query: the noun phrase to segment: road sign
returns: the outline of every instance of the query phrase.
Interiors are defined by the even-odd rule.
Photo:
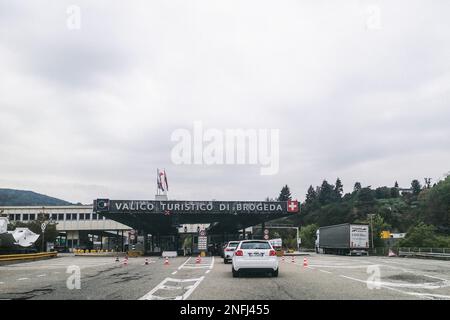
[[[203,237],[206,236],[206,230],[200,230],[199,235],[199,236]]]
[[[130,235],[130,240],[135,240],[135,235],[133,234]]]
[[[47,224],[47,222],[46,224],[45,222],[41,224],[41,228],[42,232],[44,232],[46,228]]]
[[[384,239],[389,239],[391,236],[390,231],[382,231],[381,234],[381,238]]]
[[[265,235],[268,235],[269,234],[269,230],[267,229],[265,229],[264,232]]]
[[[269,239],[269,235],[267,234],[265,234],[264,237],[265,240],[268,240]]]
[[[207,237],[205,236],[199,236],[198,239],[198,250],[207,250]]]
[[[282,239],[280,238],[276,238],[278,239],[271,239],[270,242],[271,243],[273,247],[282,247]]]
[[[135,233],[135,230],[131,230],[128,232],[132,235],[136,234]]]

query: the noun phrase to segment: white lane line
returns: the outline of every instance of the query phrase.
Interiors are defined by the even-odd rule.
[[[204,273],[207,274],[212,270],[208,270]]]
[[[371,265],[323,265],[311,264],[310,266],[314,267],[323,268],[338,268],[353,269],[362,268],[366,268]]]
[[[179,271],[175,271],[170,274],[174,275]]]
[[[42,275],[37,275],[37,277],[45,277],[47,275],[45,274],[40,274]]]
[[[0,282],[0,284],[4,284],[4,282]]]
[[[17,281],[29,280],[28,279],[30,278],[21,278],[17,279]]]
[[[380,285],[380,287],[390,290],[398,292],[409,295],[415,295],[414,293],[401,290],[390,287]],[[352,280],[364,283],[368,284],[367,283],[367,281],[365,281],[358,279],[349,277],[342,275],[339,276]],[[423,298],[431,300],[432,299],[433,299],[432,297],[422,296]]]
[[[210,263],[188,263],[188,262],[191,258],[191,257],[181,265],[178,269],[178,270],[183,269],[203,269],[207,268],[212,269],[214,265],[215,261],[214,257],[213,256]]]
[[[410,288],[429,289],[436,289],[450,286],[450,282],[444,281],[439,285],[436,283],[398,283],[390,282],[374,281],[370,281],[362,280],[342,275],[340,276],[346,278],[353,280],[360,281],[365,283],[369,283],[372,285],[378,285],[392,287]]]
[[[425,293],[421,293],[411,292],[407,294],[409,294],[422,297],[428,297],[432,298],[443,299],[450,300],[450,295],[433,294]]]
[[[192,286],[191,287],[184,295],[183,293],[183,300],[186,300],[199,285],[202,281],[203,281],[204,277],[203,275],[200,279],[199,277],[199,281],[198,281]]]
[[[332,272],[320,269],[318,270],[321,272],[331,274]]]
[[[178,267],[178,271],[179,270],[183,268],[186,263],[187,265],[187,263],[191,258],[190,256],[182,265]]]
[[[205,265],[203,266],[184,266],[183,269],[211,269],[210,265]]]
[[[205,276],[199,277],[201,278],[184,279],[166,278],[159,284],[149,292],[140,298],[138,300],[154,300],[169,299],[182,300],[186,300],[203,280]],[[182,296],[168,297],[163,297],[153,294],[160,290],[165,290],[173,290],[188,289]],[[193,285],[184,287],[182,286],[169,286],[165,284],[168,282],[174,282],[182,284],[189,282],[195,282]]]

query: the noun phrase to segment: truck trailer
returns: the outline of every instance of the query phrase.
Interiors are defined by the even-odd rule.
[[[347,223],[343,224],[321,227],[316,231],[316,242],[315,244],[317,253],[347,255],[368,255],[369,243],[369,226],[361,224],[351,224]]]

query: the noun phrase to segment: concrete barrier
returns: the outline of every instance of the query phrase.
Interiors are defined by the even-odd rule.
[[[18,254],[16,254],[0,255],[0,265],[12,263],[25,262],[31,261],[38,260],[53,258],[57,257],[57,252],[44,252],[42,253]]]
[[[177,251],[163,251],[162,253],[162,257],[167,257],[172,258],[177,257]]]

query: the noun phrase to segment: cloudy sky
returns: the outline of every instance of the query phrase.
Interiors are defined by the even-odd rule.
[[[214,0],[192,1],[37,1],[0,0],[0,187],[31,190],[75,202],[89,203],[98,196],[116,199],[154,199],[156,167],[166,168],[170,187],[169,198],[201,200],[258,200],[277,195],[282,185],[288,184],[294,196],[303,201],[307,186],[320,184],[323,179],[333,182],[340,176],[346,191],[351,190],[355,181],[374,186],[392,185],[396,179],[405,188],[413,178],[431,177],[437,182],[450,168],[450,2],[446,0],[424,1],[220,1]],[[259,165],[175,165],[171,158],[171,133],[180,128],[192,130],[194,121],[201,121],[205,128],[228,129],[280,129],[280,169],[276,175],[260,175]],[[80,9],[80,20],[76,14],[71,4]]]

